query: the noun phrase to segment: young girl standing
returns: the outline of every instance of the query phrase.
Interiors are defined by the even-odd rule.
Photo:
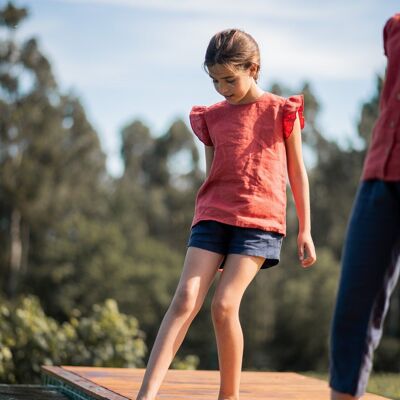
[[[197,194],[195,212],[182,273],[174,296],[157,334],[137,400],[153,400],[177,351],[182,343],[192,321],[200,309],[217,272],[221,272],[212,302],[212,319],[216,337],[220,374],[220,388],[218,400],[238,400],[243,351],[243,336],[239,318],[239,307],[243,294],[259,270],[276,265],[279,261],[281,244],[286,231],[286,184],[288,175],[299,220],[298,253],[301,265],[306,268],[315,263],[316,257],[311,234],[308,180],[302,156],[301,129],[304,125],[302,95],[285,98],[264,91],[256,85],[260,68],[259,46],[250,35],[237,29],[228,29],[214,35],[207,48],[204,65],[217,91],[225,100],[211,106],[194,106],[190,114],[190,121],[194,132],[205,145],[206,167],[206,179]]]

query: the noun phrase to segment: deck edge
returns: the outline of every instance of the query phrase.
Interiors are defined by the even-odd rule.
[[[114,392],[83,377],[59,366],[41,366],[42,378],[43,383],[47,386],[52,386],[57,388],[62,393],[71,399],[76,400],[129,400],[129,399]]]

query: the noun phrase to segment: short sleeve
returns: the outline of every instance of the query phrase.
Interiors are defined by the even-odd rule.
[[[195,106],[191,109],[189,117],[192,129],[201,142],[208,146],[213,146],[212,140],[211,140],[206,122],[205,117],[205,112],[207,108],[206,106]]]
[[[296,119],[296,113],[298,113],[300,121],[301,129],[303,129],[305,124],[304,117],[304,99],[303,95],[296,95],[288,97],[286,100],[283,107],[283,130],[284,138],[287,139],[291,134],[293,130],[294,123]]]

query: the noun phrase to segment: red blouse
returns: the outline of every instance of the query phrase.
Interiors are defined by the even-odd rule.
[[[192,226],[202,220],[213,220],[232,225],[244,227],[251,227],[286,234],[286,195],[287,171],[285,141],[290,135],[298,112],[302,129],[304,125],[303,111],[304,107],[303,95],[292,96],[287,99],[267,92],[252,103],[233,105],[224,100],[209,107],[203,106],[194,106],[190,113],[190,121],[193,131],[206,146],[214,146],[214,157],[209,175],[197,193],[195,211]]]
[[[388,20],[383,30],[384,50],[387,60],[386,76],[380,99],[380,111],[379,116],[373,128],[372,139],[367,155],[362,176],[362,180],[373,179],[379,179],[387,181],[400,181],[400,12]]]

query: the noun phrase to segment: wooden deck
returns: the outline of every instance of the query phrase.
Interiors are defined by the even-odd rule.
[[[73,399],[120,400],[135,399],[144,373],[144,369],[77,367],[68,366],[52,367],[42,367],[45,383],[63,387],[62,392],[68,395],[68,390],[75,395],[69,397]],[[306,377],[296,373],[249,372],[244,371],[242,375],[240,396],[241,400],[252,400],[256,399],[273,400],[329,400],[329,389],[327,383],[322,380]],[[219,385],[219,372],[199,370],[194,371],[184,370],[169,370],[158,394],[157,399],[172,400],[184,399],[189,400],[217,400]],[[381,400],[386,398],[368,393],[362,400]]]

